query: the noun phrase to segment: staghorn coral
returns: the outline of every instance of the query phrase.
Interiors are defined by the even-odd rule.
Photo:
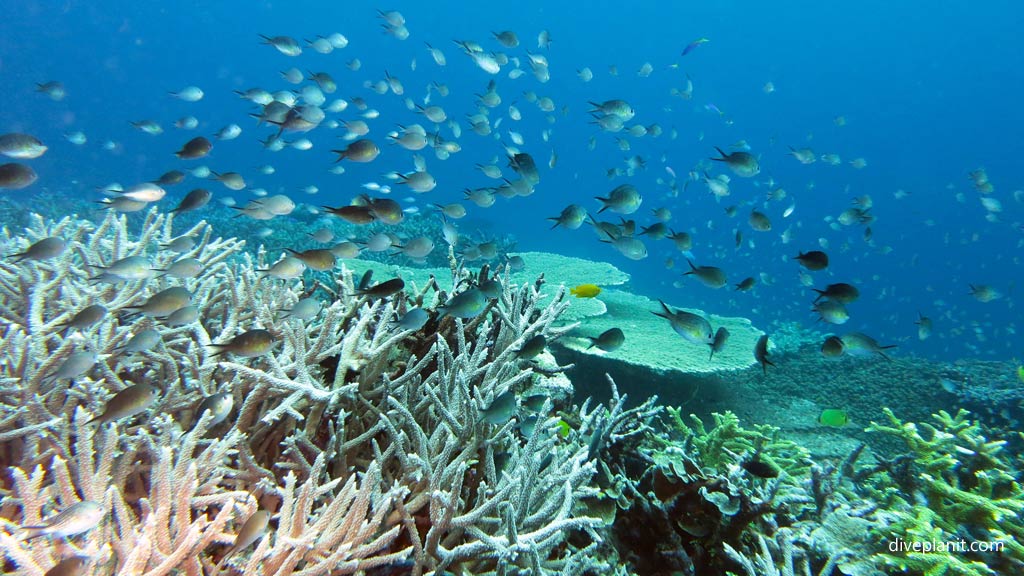
[[[720,573],[877,574],[885,572],[983,574],[1018,570],[1020,489],[1000,442],[987,440],[965,414],[938,414],[935,426],[909,426],[894,418],[876,429],[905,443],[911,452],[855,470],[857,451],[843,463],[809,462],[805,451],[769,427],[742,428],[734,414],[717,414],[711,427],[672,410],[659,430],[654,397],[631,409],[612,381],[612,404],[573,406],[564,393],[563,367],[518,360],[515,353],[534,335],[557,339],[573,328],[557,322],[566,305],[565,289],[501,278],[502,292],[480,315],[466,320],[434,315],[421,330],[393,329],[391,321],[415,305],[431,309],[448,298],[433,279],[386,300],[357,296],[352,272],[343,268],[329,286],[262,277],[269,254],[244,255],[239,241],[216,239],[203,221],[185,231],[198,240],[190,254],[205,264],[199,277],[181,280],[160,277],[110,284],[89,282],[96,268],[130,255],[143,256],[156,269],[179,257],[159,247],[175,237],[173,218],[152,211],[135,221],[111,215],[97,226],[70,218],[54,223],[35,218],[25,238],[0,237],[3,251],[18,252],[29,242],[57,233],[72,247],[57,260],[0,264],[0,461],[7,472],[0,479],[0,533],[5,571],[39,575],[70,554],[88,554],[91,573],[118,574],[423,574],[535,574]],[[896,534],[908,539],[957,535],[1006,541],[1006,552],[985,557],[888,553],[883,540]],[[108,513],[94,530],[66,539],[21,540],[19,526],[38,522],[80,500],[98,501]],[[200,320],[179,326],[130,311],[153,294],[175,285],[187,288]],[[147,413],[101,425],[89,422],[115,394],[142,381],[161,389]],[[208,345],[256,328],[270,330],[276,346],[257,357],[215,356]],[[268,535],[225,558],[242,524],[258,509],[273,513]],[[236,409],[223,423],[197,413],[198,402],[214,393],[229,393]],[[318,317],[303,321],[277,313],[311,294],[323,302]],[[78,330],[63,326],[74,313],[98,302],[110,312],[96,324]],[[130,337],[152,327],[162,336],[156,348],[129,354],[121,349]],[[502,418],[489,409],[497,399],[541,392],[545,402],[519,402]],[[449,251],[454,292],[490,275],[468,273]],[[91,364],[73,378],[54,377],[67,360],[85,351]],[[752,460],[771,464],[778,478],[753,475]]]
[[[695,417],[692,427],[685,425],[676,409],[669,408],[665,424],[665,435],[648,435],[632,458],[642,457],[642,463],[621,459],[614,464],[626,475],[638,478],[631,499],[617,516],[613,528],[621,546],[635,551],[627,558],[639,574],[681,574],[723,573],[744,568],[727,550],[744,557],[759,553],[750,544],[758,534],[772,535],[780,526],[789,526],[813,510],[812,500],[803,487],[802,477],[807,475],[806,455],[794,444],[776,439],[777,430],[767,426],[751,430],[742,428],[734,414],[716,415],[715,426],[707,428]],[[766,478],[750,473],[743,464],[752,458],[775,463],[777,471],[775,477]],[[625,472],[640,467],[641,473]]]
[[[762,534],[756,534],[757,552],[753,557],[742,554],[727,543],[722,546],[727,556],[741,566],[746,576],[813,576],[807,553],[795,543],[798,537],[792,529],[782,528],[776,532],[774,540]],[[831,575],[837,563],[834,557],[829,559],[817,574],[821,576]]]
[[[709,431],[702,420],[694,415],[690,415],[690,426],[684,421],[679,410],[670,407],[667,411],[671,421],[672,433],[681,443],[695,452],[697,458],[705,465],[721,470],[737,462],[736,455],[751,454],[763,451],[766,459],[793,476],[804,476],[810,469],[810,459],[807,450],[791,441],[780,438],[780,429],[766,424],[755,425],[752,429],[741,428],[739,418],[731,412],[712,414],[713,425]]]
[[[1024,506],[1024,493],[1016,472],[1010,467],[1002,452],[1006,441],[986,439],[978,422],[970,420],[967,410],[960,410],[954,416],[942,410],[933,416],[935,423],[904,423],[890,409],[884,409],[888,424],[871,423],[867,430],[893,436],[903,441],[909,453],[899,468],[892,466],[894,459],[863,472],[862,476],[875,475],[874,497],[878,500],[885,500],[898,517],[889,527],[886,538],[930,543],[937,542],[985,541],[1002,543],[1006,550],[998,552],[964,550],[960,553],[934,553],[911,550],[891,551],[880,556],[886,564],[907,571],[969,575],[988,574],[1024,568],[1024,548],[1019,543],[1024,534],[1020,516]]]
[[[387,403],[378,413],[395,450],[397,468],[423,497],[400,507],[416,552],[415,575],[426,569],[442,571],[458,564],[474,573],[493,570],[498,562],[534,569],[539,573],[562,571],[580,560],[555,552],[569,530],[589,530],[598,524],[598,519],[573,516],[574,503],[594,490],[585,486],[594,472],[594,464],[587,461],[587,448],[580,441],[566,441],[552,430],[557,420],[541,410],[530,431],[522,427],[522,418],[498,425],[486,423],[478,413],[506,391],[526,388],[533,373],[519,369],[513,355],[525,341],[541,331],[553,336],[561,332],[548,327],[566,305],[564,289],[560,288],[552,303],[537,315],[531,304],[539,295],[539,288],[526,284],[514,292],[506,291],[496,316],[476,322],[476,339],[467,339],[468,326],[460,319],[448,320],[454,328],[454,345],[439,337],[424,358],[411,357],[406,371],[393,380],[385,378],[385,390],[362,395],[372,401],[380,393]]]
[[[539,574],[575,574],[610,565],[591,554],[602,542],[600,519],[586,515],[583,499],[597,493],[591,481],[597,465],[588,448],[600,411],[564,407],[559,418],[553,397],[535,414],[521,406],[507,422],[495,424],[482,419],[483,410],[504,393],[558,388],[544,383],[560,377],[560,367],[537,368],[515,358],[515,352],[536,333],[555,338],[569,328],[552,327],[566,305],[564,288],[546,294],[543,283],[512,285],[505,276],[503,294],[474,320],[432,319],[421,331],[391,329],[391,321],[437,286],[388,299],[357,297],[351,273],[343,268],[328,299],[316,286],[261,277],[268,254],[243,255],[241,241],[213,239],[210,227],[201,221],[186,232],[198,241],[188,255],[171,254],[160,246],[175,237],[173,217],[152,210],[141,219],[138,238],[130,234],[131,220],[111,214],[98,226],[69,218],[53,223],[36,217],[24,238],[0,237],[0,248],[12,252],[41,237],[60,235],[70,247],[58,260],[0,264],[0,312],[5,337],[0,345],[0,464],[11,471],[1,481],[0,533],[9,567],[39,575],[70,553],[89,554],[91,569],[120,574],[209,573],[217,568],[245,574],[340,574],[395,569],[438,574],[447,569],[465,574],[502,572],[513,566]],[[100,502],[107,514],[95,529],[64,541],[18,540],[18,525],[33,524],[83,498]],[[106,285],[90,283],[93,270],[127,256],[142,256],[156,269],[184,255],[199,258],[204,268],[197,278],[176,280],[161,276]],[[132,315],[129,309],[172,285],[187,288],[200,320],[172,328],[158,317]],[[160,392],[149,412],[102,426],[88,422],[117,393],[140,381],[154,384]],[[207,345],[255,328],[270,330],[276,346],[258,357],[216,356]],[[222,557],[242,524],[258,507],[273,512],[272,533],[227,560]],[[197,413],[198,402],[214,393],[228,393],[236,409],[223,424]],[[277,312],[312,294],[325,301],[321,313],[312,322],[280,317]],[[99,302],[110,311],[99,322],[82,330],[62,331],[60,326],[80,309]],[[150,350],[125,354],[123,344],[144,329],[156,329],[161,341]],[[53,378],[59,366],[83,349],[93,362],[72,378]],[[582,423],[579,433],[561,434],[564,416]],[[465,284],[469,275],[453,265],[454,286]]]
[[[197,553],[216,541],[230,538],[224,531],[235,505],[244,503],[249,493],[230,489],[223,460],[242,437],[237,431],[207,444],[195,455],[196,446],[207,429],[208,417],[188,433],[182,433],[166,415],[154,422],[157,436],[144,431],[124,437],[114,425],[97,431],[87,423],[90,413],[80,407],[75,410],[74,424],[66,429],[66,437],[54,444],[54,449],[71,448],[71,452],[51,455],[47,470],[40,464],[29,472],[21,468],[12,468],[13,491],[4,506],[19,507],[23,524],[38,524],[46,507],[64,508],[82,499],[101,503],[114,521],[91,532],[81,545],[69,544],[70,551],[89,556],[96,566],[107,564],[116,556],[121,573],[152,575],[165,574],[178,567],[190,574],[202,574]],[[40,575],[60,559],[60,550],[38,545],[26,550],[9,531],[0,530],[5,552],[24,574]],[[139,456],[144,454],[147,464],[139,466]]]

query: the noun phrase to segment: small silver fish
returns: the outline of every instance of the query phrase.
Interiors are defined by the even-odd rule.
[[[23,252],[8,256],[15,259],[15,263],[26,259],[31,260],[43,260],[53,258],[62,254],[66,247],[66,243],[62,238],[56,237],[48,237],[40,240],[31,245]]]
[[[214,349],[213,356],[229,353],[239,357],[246,358],[260,356],[269,352],[277,341],[273,334],[266,330],[260,329],[255,329],[240,334],[223,344],[209,344],[210,348]]]
[[[128,387],[114,395],[107,403],[102,414],[95,417],[86,423],[99,422],[101,425],[118,419],[129,417],[144,411],[154,402],[159,394],[157,389],[145,383],[139,383]]]
[[[52,537],[64,538],[86,532],[97,526],[106,513],[101,504],[91,501],[82,501],[68,507],[39,525],[21,527],[25,532],[20,539],[25,541],[44,535]]]
[[[45,572],[44,576],[81,576],[85,574],[90,558],[86,556],[76,556],[78,555],[65,558]]]
[[[251,545],[263,537],[268,532],[269,521],[271,516],[270,512],[263,510],[259,510],[251,515],[241,526],[236,536],[234,543],[221,560],[222,563],[235,554]]]
[[[216,393],[203,399],[198,406],[196,410],[193,426],[196,424],[207,410],[213,415],[207,427],[211,428],[216,425],[225,420],[230,413],[233,407],[233,398],[231,394],[227,393]]]

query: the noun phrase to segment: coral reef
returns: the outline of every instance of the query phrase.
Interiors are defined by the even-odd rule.
[[[178,218],[152,211],[131,218],[108,213],[102,222],[32,217],[23,236],[0,235],[0,251],[15,255],[43,238],[59,236],[68,247],[57,256],[0,262],[0,546],[3,572],[42,576],[63,560],[80,555],[91,574],[363,574],[368,576],[505,574],[728,575],[1016,574],[1024,570],[1024,490],[1009,445],[963,411],[932,415],[930,423],[907,424],[887,408],[873,407],[885,419],[861,432],[846,428],[829,431],[847,437],[841,458],[816,457],[777,426],[742,424],[738,414],[725,410],[702,418],[641,391],[633,407],[608,375],[608,402],[576,401],[566,370],[548,351],[526,356],[527,344],[542,335],[549,344],[580,330],[561,273],[558,286],[540,277],[535,255],[524,255],[527,271],[472,271],[449,250],[449,268],[400,269],[385,263],[361,263],[286,281],[264,274],[272,255],[231,238],[215,238],[208,222],[196,220],[180,231]],[[791,382],[802,353],[787,338],[776,352],[780,369],[751,387]],[[501,287],[476,310],[442,315],[456,296],[475,290],[489,277]],[[946,553],[895,546],[897,542],[999,542],[1002,549]],[[373,268],[379,282],[400,274],[404,287],[387,295],[357,289],[356,275]],[[853,380],[878,369],[895,377],[909,369],[901,363],[844,362]],[[103,516],[66,522],[58,513],[99,508]],[[424,322],[406,329],[398,319],[417,307],[427,311]],[[169,274],[173,262],[195,258],[195,274]],[[733,391],[754,370],[739,370],[728,378]],[[317,306],[301,316],[295,304],[310,299]],[[610,316],[619,300],[615,292],[607,298]]]
[[[1022,558],[1020,513],[1024,506],[1018,471],[1008,465],[1002,453],[1005,442],[986,439],[966,414],[936,413],[934,425],[906,425],[886,409],[889,424],[873,424],[869,430],[901,438],[911,453],[858,465],[866,447],[863,443],[841,460],[811,460],[805,449],[780,437],[780,430],[767,425],[742,428],[734,414],[715,414],[710,426],[693,416],[683,419],[679,410],[666,409],[661,435],[646,435],[634,453],[611,457],[607,465],[617,478],[636,478],[635,482],[618,482],[629,487],[612,524],[616,543],[636,574],[830,575],[836,573],[859,576],[953,574],[967,576],[1021,573]],[[996,543],[997,549],[973,550],[971,546]]]
[[[1024,508],[1024,490],[1021,486],[1018,471],[1013,470],[1003,455],[1005,440],[990,440],[984,436],[980,425],[963,410],[954,415],[941,411],[933,416],[934,423],[904,423],[886,408],[887,423],[872,423],[867,430],[900,438],[908,452],[883,461],[877,466],[859,474],[863,477],[878,474],[871,486],[875,500],[886,504],[886,508],[899,516],[890,526],[889,540],[899,537],[909,541],[946,543],[963,541],[999,543],[1006,547],[1001,551],[955,550],[945,554],[914,550],[882,554],[885,563],[905,571],[917,571],[928,574],[959,574],[963,575],[1017,573],[1024,569],[1024,546],[1020,545],[1024,530],[1021,513]]]
[[[578,318],[581,325],[553,345],[553,350],[561,362],[575,364],[576,368],[570,375],[580,382],[582,394],[603,397],[603,389],[588,387],[586,383],[600,382],[602,374],[611,374],[617,381],[633,383],[632,392],[638,396],[656,395],[669,405],[685,404],[699,394],[704,402],[733,386],[737,375],[757,365],[753,353],[756,341],[763,333],[744,318],[710,315],[698,310],[689,310],[707,318],[714,329],[725,327],[730,335],[724,347],[712,356],[709,345],[690,343],[674,332],[668,321],[652,313],[661,309],[659,302],[624,290],[605,289],[595,300],[600,299],[608,309],[606,313]],[[625,331],[626,339],[622,347],[612,352],[605,352],[591,345],[590,339],[613,327]]]
[[[555,339],[563,330],[553,323],[567,305],[564,288],[556,288],[546,307],[535,305],[547,290],[543,283],[509,283],[481,314],[469,319],[433,316],[422,329],[400,330],[393,321],[418,302],[433,308],[448,296],[429,287],[384,298],[357,295],[351,271],[342,269],[329,296],[318,285],[261,276],[267,254],[247,255],[238,240],[213,238],[210,225],[202,221],[183,233],[196,241],[186,254],[174,254],[166,247],[175,237],[173,216],[147,212],[137,237],[130,233],[128,219],[110,214],[98,225],[69,218],[56,222],[35,218],[23,237],[0,238],[1,250],[11,254],[44,237],[61,236],[69,248],[55,259],[0,264],[0,313],[4,329],[0,355],[0,464],[9,471],[1,481],[0,536],[8,568],[38,576],[71,554],[88,556],[89,569],[124,574],[211,573],[217,569],[248,574],[340,574],[398,570],[410,573],[490,573],[515,567],[536,573],[579,574],[605,565],[591,554],[600,543],[601,519],[586,515],[583,500],[596,494],[593,442],[616,443],[604,410],[575,409],[562,396],[531,407],[519,401],[496,419],[492,409],[499,399],[559,387],[560,367],[541,369],[515,356],[526,341],[539,333]],[[101,504],[104,514],[98,525],[79,536],[26,539],[19,527],[45,522],[79,500]],[[152,303],[170,288],[187,291],[186,305],[196,306],[194,319],[178,323]],[[155,387],[157,394],[128,412],[117,412],[122,392],[142,383]],[[184,257],[199,259],[202,272],[189,279],[151,272]],[[310,320],[280,314],[310,294],[321,300],[321,311]],[[252,333],[270,334],[268,349],[210,346]],[[270,529],[235,540],[257,510],[271,514]],[[112,264],[130,256],[144,259],[129,277],[110,277]],[[217,393],[232,400],[231,416],[198,407]],[[77,324],[75,314],[97,304],[107,312],[90,324]],[[159,336],[150,348],[128,343],[148,329]],[[469,276],[456,268],[455,287]]]
[[[626,477],[631,468],[642,467],[631,500],[616,520],[615,535],[624,547],[636,551],[628,559],[638,574],[724,574],[728,570],[738,570],[746,564],[739,559],[756,554],[751,542],[759,534],[771,534],[780,527],[792,524],[811,501],[798,480],[810,468],[805,454],[798,446],[777,438],[777,429],[761,425],[755,430],[742,429],[733,414],[716,415],[714,424],[709,430],[699,419],[691,418],[692,427],[685,424],[678,411],[669,409],[667,413],[666,436],[649,436],[633,456],[643,463],[620,461],[615,463]]]

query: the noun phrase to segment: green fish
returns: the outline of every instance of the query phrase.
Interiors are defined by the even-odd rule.
[[[49,237],[40,240],[30,246],[23,252],[8,256],[15,259],[15,263],[26,259],[31,260],[43,260],[53,258],[62,254],[66,247],[66,242],[62,239],[58,237]]]
[[[480,314],[485,308],[487,304],[487,299],[484,293],[475,288],[471,288],[454,296],[444,305],[438,307],[439,317],[450,316],[465,319],[473,318]]]
[[[623,331],[618,328],[612,328],[595,337],[589,337],[591,344],[588,349],[595,347],[606,352],[612,352],[621,347],[625,339]]]
[[[495,398],[487,408],[480,410],[483,422],[498,426],[503,425],[511,419],[515,415],[517,407],[516,397],[513,392],[509,390]]]
[[[129,417],[145,411],[156,399],[159,394],[159,390],[145,383],[139,383],[128,387],[115,394],[107,403],[102,414],[95,417],[86,423],[99,422],[101,425],[116,420]]]
[[[516,353],[516,358],[524,360],[531,360],[543,351],[547,343],[546,338],[543,334],[539,334],[526,341]]]
[[[268,353],[278,340],[271,332],[261,329],[255,329],[239,334],[226,343],[218,344],[209,344],[208,348],[213,350],[211,357],[229,353],[242,358],[248,358],[260,356]]]
[[[841,357],[845,351],[845,345],[843,341],[840,337],[832,335],[827,337],[822,345],[821,350],[822,355],[829,358]]]
[[[713,358],[714,353],[721,351],[724,347],[731,333],[724,327],[719,327],[715,334],[711,343],[710,344],[711,352],[710,350],[709,361]]]
[[[748,472],[757,477],[767,479],[779,477],[780,469],[773,463],[756,455],[752,459],[744,460],[740,465]]]
[[[713,334],[710,324],[704,317],[681,310],[672,311],[663,301],[659,300],[664,312],[651,312],[658,316],[667,319],[676,333],[688,341],[697,344],[711,345],[713,341]]]
[[[371,287],[365,287],[357,290],[356,293],[361,296],[366,296],[372,298],[385,298],[396,294],[405,288],[405,282],[400,278],[395,278],[377,284]]]
[[[223,392],[211,395],[204,398],[197,407],[194,418],[193,428],[207,410],[211,412],[212,417],[208,425],[209,429],[218,424],[226,419],[233,407],[233,398],[230,393]]]
[[[612,190],[607,197],[594,197],[604,205],[598,212],[599,213],[609,210],[618,213],[627,215],[636,212],[642,202],[642,197],[636,188],[629,184],[623,184]]]
[[[721,288],[727,284],[726,276],[723,270],[717,267],[709,266],[695,266],[692,261],[687,260],[691,270],[682,275],[693,275],[703,284],[708,287],[715,289]]]
[[[719,148],[715,146],[715,150],[720,154],[720,157],[712,157],[711,160],[725,163],[736,175],[743,177],[752,177],[760,173],[759,163],[757,157],[748,152],[740,151],[729,153],[724,152]]]
[[[826,426],[841,427],[848,423],[848,416],[846,411],[841,409],[824,409],[818,418],[818,423]]]
[[[169,288],[152,295],[146,302],[141,305],[135,306],[126,306],[123,310],[131,310],[139,314],[151,317],[164,317],[169,315],[179,309],[191,304],[192,294],[184,287],[177,286]]]
[[[874,338],[859,332],[852,332],[841,337],[847,354],[853,356],[870,356],[874,354],[878,354],[888,361],[892,360],[884,351],[896,347],[896,345],[880,345]]]
[[[754,353],[755,358],[762,366],[764,374],[767,375],[767,366],[775,366],[768,357],[768,334],[762,334],[756,343]]]

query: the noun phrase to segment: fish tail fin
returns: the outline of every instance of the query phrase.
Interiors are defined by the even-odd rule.
[[[33,526],[25,526],[21,529],[25,532],[19,536],[18,540],[23,542],[28,541],[47,534],[47,527],[35,525]]]
[[[882,350],[889,350],[897,347],[897,345],[893,345],[880,346],[876,352],[888,362],[892,362],[892,358]]]
[[[720,161],[724,161],[728,156],[727,154],[722,151],[719,147],[715,146],[714,145],[715,150],[721,155],[721,158],[710,158],[713,160]]]
[[[661,305],[664,312],[664,315],[655,312],[656,315],[666,318],[670,318],[672,315],[672,310],[663,301],[659,299],[659,304]]]
[[[213,349],[213,351],[210,355],[210,357],[215,357],[220,356],[228,352],[227,345],[209,344],[206,347],[209,349]]]

